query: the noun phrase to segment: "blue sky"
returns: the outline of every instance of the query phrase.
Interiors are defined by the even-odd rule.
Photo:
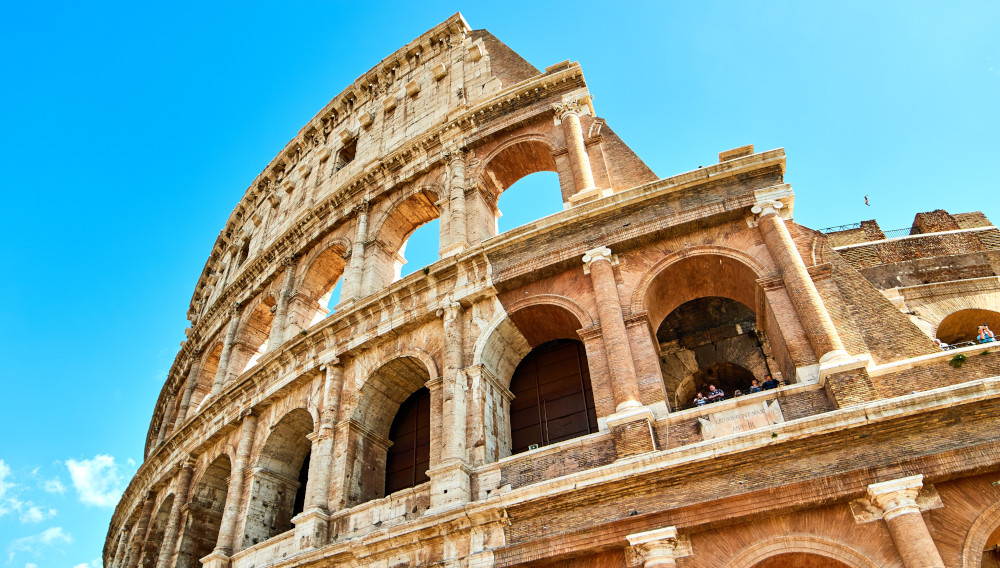
[[[796,221],[817,228],[877,217],[885,230],[908,226],[916,212],[943,208],[953,212],[980,210],[999,220],[997,167],[1000,156],[1000,4],[993,2],[784,2],[530,3],[510,3],[222,2],[212,3],[6,2],[0,5],[0,139],[5,185],[1,231],[3,312],[0,422],[0,567],[97,567],[113,506],[139,461],[152,408],[183,335],[191,292],[218,232],[250,182],[306,121],[350,82],[399,47],[460,9],[473,28],[487,28],[540,69],[568,58],[581,62],[599,114],[662,178],[715,162],[718,152],[753,142],[759,151],[784,146],[788,155],[787,181],[796,189]],[[504,196],[502,228],[559,208],[554,180],[543,175],[519,184]],[[407,248],[411,271],[434,259],[418,254],[429,247],[412,241]],[[550,200],[539,207],[535,192]]]

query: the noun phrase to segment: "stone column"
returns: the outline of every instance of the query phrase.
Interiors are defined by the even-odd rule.
[[[364,261],[367,238],[369,205],[368,201],[362,201],[354,210],[357,216],[357,229],[353,243],[350,259],[350,265],[344,278],[341,295],[343,299],[340,304],[359,299],[362,295],[361,291]]]
[[[868,486],[867,492],[869,500],[880,511],[905,567],[910,568],[944,568],[944,564],[926,525],[916,502],[916,498],[922,487],[922,474],[885,482],[877,483]]]
[[[215,551],[209,556],[226,558],[233,552],[236,536],[236,529],[247,468],[257,425],[258,417],[253,414],[249,414],[243,418],[238,446],[235,461],[230,475],[226,499]],[[229,565],[227,560],[223,565]]]
[[[275,308],[275,313],[268,339],[268,352],[274,351],[284,343],[286,339],[286,333],[289,303],[292,294],[292,290],[295,268],[293,255],[283,259],[281,264],[284,268],[284,276],[281,289],[278,296]]]
[[[769,251],[777,264],[786,288],[812,347],[821,365],[834,360],[847,359],[848,355],[814,283],[785,225],[778,212],[784,205],[779,201],[766,201],[753,206],[751,210],[758,218],[758,227]]]
[[[318,547],[326,544],[328,534],[329,514],[329,499],[334,439],[334,427],[337,423],[344,370],[339,359],[335,358],[321,367],[326,373],[320,418],[317,431],[310,435],[312,445],[306,495],[303,512],[292,519],[300,547]]]
[[[447,241],[448,245],[442,256],[454,254],[461,252],[468,247],[466,203],[465,196],[466,183],[465,174],[465,150],[453,148],[447,151],[445,157],[448,162],[449,170],[450,217],[449,221],[450,237]]]
[[[599,247],[586,252],[583,258],[584,272],[590,274],[596,299],[599,319],[612,377],[612,387],[617,413],[627,409],[641,407],[635,369],[612,265],[613,259],[611,251],[606,247]]]
[[[176,431],[185,420],[189,411],[190,401],[197,384],[201,370],[200,363],[201,353],[200,351],[193,356],[199,359],[191,367],[178,410],[177,416],[174,427]]]
[[[687,550],[680,550],[676,527],[670,526],[655,530],[627,535],[626,538],[643,562],[643,568],[674,568],[677,564],[675,559],[689,555]]]
[[[114,555],[111,564],[111,568],[120,568],[127,545],[130,528],[127,524],[121,527],[121,531]]]
[[[236,339],[236,335],[239,327],[239,309],[234,305],[230,312],[230,319],[219,362],[217,371],[209,397],[213,397],[217,396],[221,393],[228,375],[229,362]]]
[[[464,362],[462,320],[462,307],[458,302],[448,301],[439,313],[443,319],[445,345],[442,390],[441,422],[442,434],[441,464],[430,472],[431,482],[431,509],[442,509],[468,502],[471,497],[471,470],[467,462],[466,447],[466,380],[463,368]]]
[[[163,408],[163,413],[158,431],[157,439],[153,447],[157,447],[162,444],[168,432],[169,420],[174,400],[174,396],[168,396]]]
[[[606,417],[608,427],[612,434],[618,459],[656,450],[652,412],[641,403],[635,366],[613,271],[613,257],[608,247],[599,247],[586,252],[583,258],[585,272],[590,274],[597,304],[599,320],[607,357],[615,406],[615,413]]]
[[[577,195],[595,190],[596,186],[589,158],[586,149],[579,115],[581,111],[579,102],[570,102],[556,105],[555,109],[557,118],[561,121],[566,141]]]
[[[187,460],[182,466],[178,477],[177,488],[172,505],[157,561],[156,568],[167,568],[171,566],[180,528],[180,523],[182,510],[186,507],[193,473],[194,464],[193,460]]]
[[[131,547],[131,552],[127,566],[127,568],[136,568],[139,562],[143,546],[145,542],[146,536],[149,526],[153,508],[155,501],[155,494],[151,490],[146,496],[135,531],[132,538]]]

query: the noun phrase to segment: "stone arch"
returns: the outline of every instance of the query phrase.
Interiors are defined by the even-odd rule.
[[[266,351],[274,316],[275,299],[271,296],[265,296],[257,300],[252,306],[244,310],[238,327],[227,370],[226,382],[240,375],[251,368]]]
[[[995,334],[1000,330],[1000,312],[992,310],[979,308],[966,308],[952,312],[942,319],[934,329],[934,336],[945,343],[953,344],[976,339],[978,326],[985,322]]]
[[[161,545],[167,526],[174,499],[174,494],[170,493],[163,498],[150,518],[150,523],[145,536],[145,542],[139,564],[140,568],[152,568],[156,566],[159,554],[169,554],[173,551],[161,550]]]
[[[314,431],[313,417],[307,409],[297,408],[286,413],[271,427],[266,440],[257,458],[250,486],[250,498],[246,517],[242,550],[291,529],[293,517],[302,509],[307,483],[308,463],[311,446],[308,436]]]
[[[726,564],[726,568],[753,568],[763,561],[783,554],[794,553],[802,553],[830,559],[850,568],[879,568],[877,564],[844,543],[807,534],[794,534],[774,538],[747,547],[740,551],[730,562]]]
[[[756,318],[754,325],[763,344],[775,363],[775,372],[781,372],[783,376],[775,378],[789,380],[794,377],[797,364],[814,363],[810,346],[795,344],[795,357],[790,353],[786,338],[786,328],[791,330],[788,336],[794,338],[802,335],[801,326],[776,275],[759,261],[743,251],[721,246],[699,246],[669,254],[651,267],[640,278],[632,295],[631,306],[633,313],[647,312],[651,328],[658,330],[665,319],[677,308],[690,301],[708,297],[717,297],[739,302],[753,311]],[[785,302],[786,310],[774,310],[771,301]],[[777,285],[765,290],[764,283],[776,281]]]
[[[466,178],[469,184],[478,189],[467,202],[469,242],[475,243],[497,235],[498,201],[502,193],[523,177],[535,173],[549,171],[559,174],[560,200],[565,204],[572,193],[573,181],[565,168],[560,168],[555,157],[556,150],[559,146],[552,137],[540,133],[524,133],[510,138],[487,152],[477,165],[470,169]]]
[[[197,568],[201,566],[200,559],[212,552],[217,542],[228,491],[228,479],[232,472],[232,462],[230,456],[226,451],[221,451],[199,474],[193,481],[190,500],[187,504],[188,512],[181,534],[175,568]]]
[[[187,415],[191,417],[194,409],[197,409],[210,393],[217,371],[223,349],[223,344],[221,339],[216,338],[208,343],[209,346],[204,352],[198,363],[198,367],[196,371],[195,386],[189,401],[188,411]]]
[[[401,405],[415,393],[437,378],[437,371],[432,359],[425,353],[416,349],[406,349],[377,364],[359,390],[356,404],[348,420],[348,455],[346,471],[348,492],[347,499],[348,507],[384,496],[387,452],[391,443],[389,439],[391,425]]]
[[[375,216],[369,232],[369,241],[365,250],[364,295],[372,293],[389,284],[399,277],[402,266],[406,261],[401,252],[405,243],[416,229],[433,220],[440,218],[441,212],[437,204],[440,192],[437,186],[429,185],[422,185],[400,195],[382,207],[380,213]]]
[[[775,361],[768,358],[769,349],[756,328],[758,318],[756,312],[741,302],[727,298],[708,296],[687,301],[670,312],[657,327],[655,335],[659,349],[661,372],[669,401],[676,410],[691,405],[698,390],[707,396],[708,384],[723,389],[727,398],[734,396],[736,390],[747,393],[753,379],[763,383]]]
[[[346,267],[346,257],[351,244],[346,238],[329,236],[317,245],[304,257],[294,278],[294,294],[289,300],[288,315],[284,337],[291,337],[321,320],[329,313],[331,295],[338,282],[343,277]]]
[[[994,503],[975,519],[968,531],[962,549],[962,568],[980,568],[982,564],[982,557],[983,551],[989,543],[990,537],[995,535],[1000,528],[1000,503]]]

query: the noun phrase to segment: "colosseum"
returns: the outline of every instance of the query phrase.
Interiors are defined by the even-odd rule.
[[[982,325],[1000,330],[1000,231],[981,213],[920,212],[907,229],[884,231],[873,221],[818,231],[795,223],[783,149],[755,152],[752,145],[720,153],[718,164],[659,179],[597,114],[579,64],[567,61],[538,70],[485,30],[472,30],[458,13],[390,55],[331,100],[258,175],[226,221],[197,282],[187,315],[191,323],[155,406],[145,445],[145,459],[114,512],[102,556],[108,568],[404,567],[836,567],[1000,567],[1000,351]],[[556,172],[564,210],[498,235],[498,198],[513,182],[539,171]],[[433,219],[440,223],[439,260],[400,279],[408,236]]]

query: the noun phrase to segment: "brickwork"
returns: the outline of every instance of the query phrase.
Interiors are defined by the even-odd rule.
[[[146,458],[121,498],[109,528],[103,559],[107,568],[250,568],[264,566],[616,566],[900,566],[941,560],[950,567],[973,559],[1000,524],[993,481],[1000,468],[1000,350],[986,346],[945,353],[930,341],[935,332],[955,337],[976,318],[1000,317],[1000,234],[982,214],[921,213],[907,236],[888,238],[875,221],[826,235],[795,224],[783,149],[754,153],[752,145],[720,153],[721,163],[660,180],[597,113],[579,64],[566,61],[538,70],[485,30],[473,31],[458,13],[384,59],[326,105],[250,184],[212,248],[187,310],[191,324],[155,406],[146,439]],[[497,236],[497,198],[519,178],[538,171],[556,172],[565,210]],[[510,385],[519,365],[550,341],[579,341],[573,368],[536,374],[535,392]],[[780,389],[686,409],[692,390],[710,379],[761,380],[770,372]],[[398,271],[412,230],[440,219],[439,261],[400,279]],[[512,444],[514,423],[551,426],[569,439],[529,449]],[[922,475],[922,490],[894,500],[874,499],[868,490]],[[412,486],[386,485],[412,469]],[[918,548],[899,538],[921,528]],[[651,543],[633,537],[652,532],[667,540]]]

